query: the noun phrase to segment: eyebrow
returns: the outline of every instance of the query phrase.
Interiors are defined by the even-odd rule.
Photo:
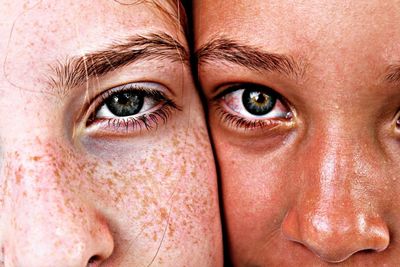
[[[199,48],[195,53],[195,57],[198,65],[214,62],[223,61],[242,66],[249,69],[264,72],[277,72],[296,79],[302,77],[305,71],[304,65],[294,59],[293,57],[280,54],[271,53],[264,51],[259,48],[244,44],[228,38],[222,37],[214,38]]]
[[[51,87],[59,91],[64,95],[72,88],[76,87],[85,83],[92,78],[101,76],[138,61],[159,59],[160,60],[168,60],[174,62],[182,62],[188,66],[189,64],[189,56],[187,51],[183,45],[171,36],[165,33],[154,33],[147,35],[135,35],[121,41],[116,42],[102,50],[86,53],[81,56],[73,57],[68,59],[64,62],[58,61],[55,65],[50,65],[51,73],[48,77],[48,81]]]
[[[384,77],[386,82],[393,83],[399,83],[400,81],[400,64],[391,64],[393,65],[389,65],[389,67],[388,67]]]

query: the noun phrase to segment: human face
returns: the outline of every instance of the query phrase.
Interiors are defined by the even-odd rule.
[[[195,91],[187,60],[187,46],[184,35],[172,18],[149,3],[122,4],[116,1],[72,1],[2,1],[0,7],[2,18],[0,24],[0,126],[1,175],[0,192],[0,234],[2,266],[71,266],[220,266],[222,262],[220,228],[215,170],[200,103]],[[166,10],[174,10],[164,3]]]
[[[195,46],[197,51],[199,79],[209,102],[209,121],[221,171],[224,212],[231,258],[235,266],[328,266],[333,263],[345,266],[398,266],[400,262],[400,184],[398,178],[400,171],[400,122],[399,118],[400,98],[400,31],[400,1],[302,1],[295,4],[291,1],[238,0],[224,1],[205,0],[195,2]]]

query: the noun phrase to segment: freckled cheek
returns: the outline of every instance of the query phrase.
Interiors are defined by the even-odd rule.
[[[97,204],[116,218],[116,223],[130,235],[140,234],[151,240],[160,240],[165,224],[169,219],[168,236],[179,241],[179,236],[194,237],[200,233],[214,231],[215,223],[211,223],[218,219],[218,208],[215,170],[210,149],[206,136],[189,133],[185,135],[177,134],[162,145],[158,145],[149,152],[132,154],[132,156],[114,161],[105,160],[96,172],[88,175],[96,178],[96,186],[85,190],[91,192],[93,198],[98,199]]]

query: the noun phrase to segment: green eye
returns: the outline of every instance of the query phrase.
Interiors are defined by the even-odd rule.
[[[113,94],[107,99],[105,103],[108,108],[112,114],[116,116],[121,117],[131,116],[137,114],[142,109],[144,102],[144,95],[137,92],[130,91],[132,92],[118,92]]]
[[[249,89],[245,89],[242,95],[242,102],[245,109],[250,113],[254,115],[265,115],[271,111],[274,107],[276,102],[276,98],[275,97],[260,90]]]

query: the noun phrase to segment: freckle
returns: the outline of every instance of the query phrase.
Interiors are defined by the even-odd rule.
[[[60,173],[58,169],[57,168],[54,172],[54,173],[56,177],[56,178],[60,179],[61,177]]]
[[[15,176],[16,180],[16,183],[19,184],[20,184],[21,180],[22,180],[22,176],[21,171],[22,173],[22,167],[19,167],[17,171],[16,172],[16,178]]]
[[[154,230],[153,235],[153,240],[156,241],[157,241],[157,234]]]
[[[107,183],[109,187],[113,187],[114,185],[114,181],[113,183],[112,179],[108,179],[107,182]]]
[[[176,147],[179,145],[179,142],[177,138],[175,138],[171,141],[173,142],[173,146]]]
[[[170,171],[172,170],[167,170],[166,174],[165,172],[165,177],[170,177],[172,172]]]
[[[33,156],[31,159],[34,161],[38,161],[42,158],[39,156]]]
[[[168,235],[170,236],[168,237],[172,237],[173,236],[175,232],[175,228],[173,224],[170,224],[168,229],[169,229]]]
[[[163,220],[167,219],[168,214],[165,208],[160,208],[161,219]]]

